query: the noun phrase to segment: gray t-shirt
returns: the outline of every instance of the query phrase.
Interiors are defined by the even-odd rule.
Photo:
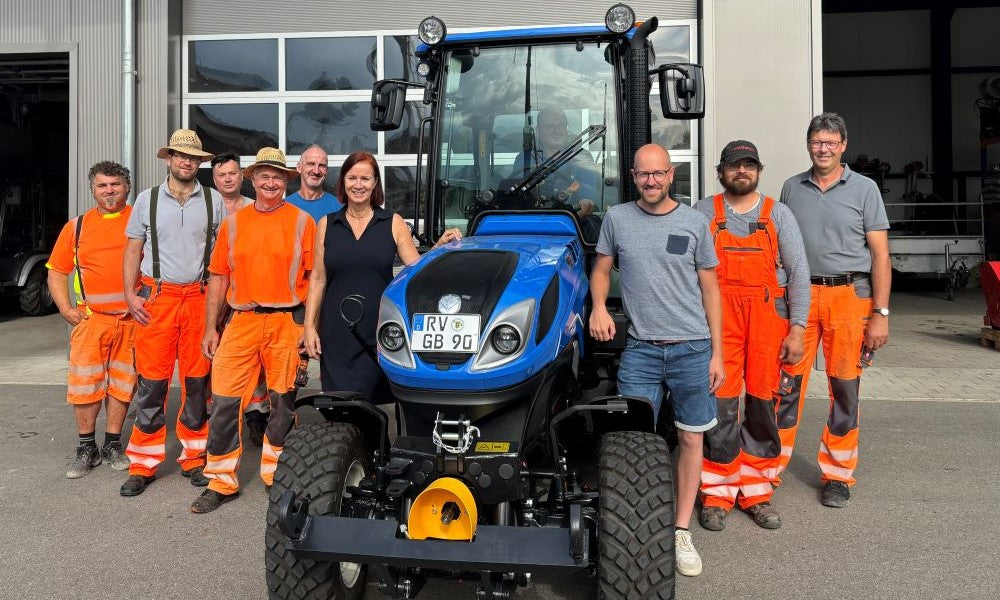
[[[166,179],[159,187],[157,206],[158,247],[160,260],[160,273],[162,280],[172,283],[183,284],[200,281],[203,275],[206,232],[210,231],[210,239],[213,246],[218,227],[225,215],[221,195],[216,192],[212,193],[213,222],[208,225],[205,204],[204,188],[197,182],[194,191],[183,206],[170,194]],[[127,238],[145,240],[140,268],[142,275],[152,277],[152,251],[150,231],[150,189],[145,189],[137,196],[126,230]]]
[[[682,341],[710,338],[697,270],[716,267],[718,262],[705,217],[687,205],[680,204],[668,214],[654,215],[643,211],[635,201],[609,208],[604,218],[600,236],[596,249],[598,253],[618,258],[621,280],[621,290],[625,311],[630,320],[629,335],[642,340],[663,340]]]
[[[871,257],[865,233],[890,229],[880,191],[874,181],[853,171],[845,164],[840,180],[823,193],[811,176],[811,170],[791,177],[784,184],[780,199],[793,213],[801,231],[812,276],[835,276],[853,272],[871,272]]]
[[[811,295],[810,274],[802,237],[794,216],[786,205],[775,202],[771,212],[771,218],[778,240],[778,251],[781,264],[776,268],[778,284],[786,288],[786,298],[788,305],[788,317],[791,324],[805,327],[808,317]],[[746,237],[750,235],[750,224],[758,222],[763,202],[763,195],[754,209],[742,214],[734,212],[728,204],[724,203],[726,222],[726,229],[736,237]],[[701,200],[695,205],[696,209],[708,218],[710,222],[714,220],[714,197],[708,197]]]

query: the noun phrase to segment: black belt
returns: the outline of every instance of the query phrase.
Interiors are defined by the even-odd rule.
[[[298,305],[286,307],[279,307],[257,306],[250,310],[242,311],[240,312],[252,312],[258,314],[262,314],[285,313],[283,312],[292,313],[299,309],[303,305],[299,304]]]
[[[848,273],[843,275],[818,277],[811,277],[810,281],[812,285],[833,286],[838,286],[849,285],[856,281],[869,279],[869,273]]]
[[[681,340],[643,340],[655,346],[664,346],[678,344],[682,342]]]

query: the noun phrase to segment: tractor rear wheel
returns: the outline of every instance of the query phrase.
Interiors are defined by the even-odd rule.
[[[663,438],[653,433],[632,431],[606,433],[602,438],[599,455],[599,495],[598,568],[600,597],[608,600],[653,598],[667,600],[674,598],[674,576],[675,564],[673,487],[670,454]]]
[[[287,538],[278,527],[278,502],[287,489],[299,496],[309,496],[309,515],[340,515],[344,501],[351,499],[347,487],[356,486],[372,471],[372,454],[359,430],[351,424],[323,422],[305,423],[290,433],[281,454],[270,493],[265,536],[265,555],[266,577],[270,600],[358,600],[364,591],[367,575],[367,565],[303,559],[298,558],[284,548]]]
[[[19,293],[19,304],[23,313],[28,316],[39,316],[49,314],[55,311],[56,307],[47,283],[48,270],[42,265],[38,265],[30,272],[24,286]]]

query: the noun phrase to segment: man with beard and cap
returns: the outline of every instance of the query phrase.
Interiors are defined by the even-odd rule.
[[[719,262],[717,270],[721,292],[723,316],[723,358],[726,371],[724,384],[716,392],[718,425],[706,432],[701,480],[702,508],[699,521],[706,530],[723,530],[727,514],[736,502],[761,527],[772,530],[781,526],[779,514],[770,502],[778,470],[781,444],[777,426],[776,409],[781,367],[795,365],[803,355],[803,338],[810,300],[809,270],[799,229],[790,209],[757,191],[762,166],[755,144],[745,140],[734,140],[724,147],[716,170],[724,192],[698,202],[695,208],[708,217]],[[740,397],[745,391],[743,407],[740,411]]]
[[[127,240],[123,263],[125,300],[136,323],[135,364],[138,377],[133,403],[136,417],[126,452],[130,460],[129,477],[119,490],[122,496],[138,496],[156,476],[157,467],[166,458],[166,404],[175,361],[178,365],[181,394],[175,433],[183,448],[178,459],[182,473],[194,486],[206,486],[209,480],[203,475],[208,431],[209,360],[201,353],[201,339],[204,331],[207,269],[217,229],[224,216],[222,199],[195,178],[200,164],[211,159],[194,131],[180,128],[171,135],[168,144],[157,152],[157,157],[165,160],[169,172],[163,183],[139,193],[126,229]]]
[[[126,241],[125,227],[132,209],[126,204],[130,188],[130,174],[128,169],[115,162],[101,161],[91,167],[88,177],[96,207],[69,221],[62,229],[47,263],[49,289],[60,314],[71,325],[67,402],[73,405],[79,434],[79,446],[65,476],[79,479],[103,461],[116,471],[128,468],[129,461],[120,441],[121,432],[135,383],[133,360],[134,321],[130,318],[124,295],[121,268]],[[95,437],[96,423],[102,404],[106,407],[106,426],[103,446],[98,450]],[[75,306],[70,303],[67,276],[75,270],[73,285],[76,298]]]
[[[300,178],[300,187],[298,191],[288,196],[285,200],[289,203],[307,212],[317,224],[320,218],[341,209],[342,205],[335,196],[324,190],[324,185],[328,172],[328,155],[322,147],[314,144],[305,149],[300,156],[297,168]]]
[[[862,369],[871,362],[871,353],[882,347],[889,339],[889,304],[892,273],[888,241],[889,222],[879,187],[873,180],[853,171],[841,161],[848,144],[845,119],[835,113],[824,113],[814,117],[807,128],[807,147],[813,167],[786,180],[779,200],[790,208],[802,232],[811,274],[811,306],[806,325],[803,359],[791,370],[792,388],[784,394],[779,411],[779,431],[782,441],[781,470],[790,460],[810,373],[820,344],[823,348],[830,400],[828,418],[821,437],[817,460],[821,473],[821,504],[840,509],[848,504],[859,452],[860,403],[859,390]]]
[[[695,576],[702,572],[702,563],[688,529],[699,487],[702,462],[703,433],[716,425],[716,403],[712,393],[724,382],[720,293],[716,272],[717,260],[706,218],[692,208],[669,197],[674,170],[667,150],[650,143],[637,150],[631,175],[641,197],[636,201],[610,207],[603,221],[591,275],[592,310],[589,322],[590,333],[597,341],[608,341],[615,337],[615,325],[606,305],[614,259],[619,261],[622,300],[629,320],[628,337],[618,373],[618,391],[623,395],[650,399],[655,419],[664,397],[663,386],[669,387],[678,434],[677,493],[674,536],[676,568],[682,575]]]
[[[209,269],[211,273],[201,349],[212,361],[212,384],[213,406],[208,438],[208,460],[204,473],[211,479],[207,489],[191,503],[192,513],[208,513],[238,496],[240,489],[237,472],[241,455],[240,418],[263,371],[271,404],[261,455],[260,477],[269,488],[286,438],[294,423],[295,378],[299,362],[309,278],[313,265],[313,248],[316,226],[307,213],[285,201],[286,181],[299,173],[285,165],[285,156],[278,148],[266,147],[257,152],[256,161],[244,169],[244,175],[252,181],[256,194],[255,204],[228,216],[221,226]],[[220,338],[217,319],[226,303],[234,311]]]

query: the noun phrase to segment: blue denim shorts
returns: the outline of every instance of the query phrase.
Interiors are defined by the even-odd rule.
[[[716,425],[717,410],[714,394],[709,392],[709,364],[711,356],[711,339],[694,340],[663,345],[657,345],[628,336],[618,372],[618,392],[623,395],[649,398],[653,406],[654,420],[658,414],[664,395],[664,385],[669,389],[673,405],[676,428],[693,432],[705,432]]]

